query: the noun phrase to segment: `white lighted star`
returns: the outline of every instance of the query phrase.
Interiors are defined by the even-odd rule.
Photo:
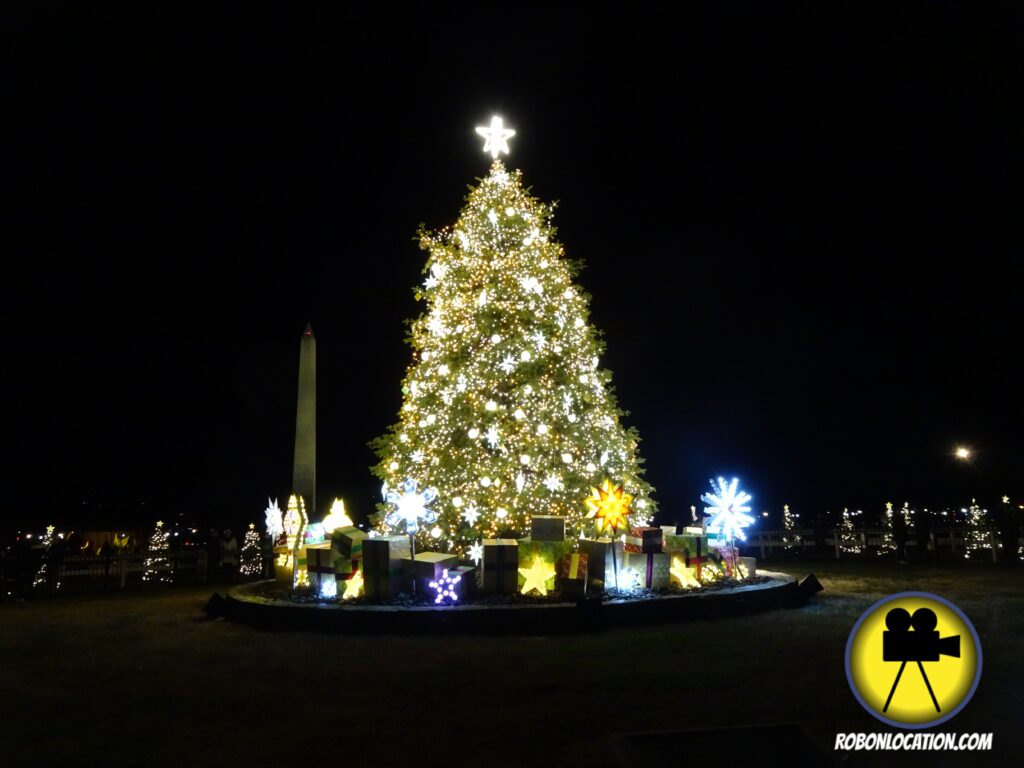
[[[473,561],[475,565],[479,565],[479,564],[483,557],[483,544],[478,540],[477,542],[470,545],[468,551],[468,558]]]
[[[497,159],[501,153],[509,154],[508,139],[515,135],[515,130],[504,128],[502,118],[497,116],[493,116],[489,127],[476,127],[476,132],[486,140],[482,151],[490,152],[493,158]]]
[[[469,506],[466,510],[461,513],[462,518],[466,520],[469,525],[474,526],[478,521],[480,514],[474,506]]]
[[[498,445],[500,438],[499,433],[496,427],[492,425],[485,434],[485,438],[492,449]]]
[[[563,490],[564,486],[562,479],[558,476],[554,474],[549,474],[543,482],[549,491],[554,492]]]

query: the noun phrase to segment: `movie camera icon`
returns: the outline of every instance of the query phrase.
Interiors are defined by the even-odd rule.
[[[960,657],[960,634],[942,638],[936,629],[937,619],[935,612],[928,608],[918,608],[912,616],[904,608],[894,608],[887,613],[885,621],[888,629],[883,634],[883,662],[902,662],[882,711],[887,711],[907,663],[916,661],[937,713],[941,711],[922,662],[939,662],[941,656]]]

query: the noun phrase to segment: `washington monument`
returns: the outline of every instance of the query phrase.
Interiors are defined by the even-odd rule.
[[[316,342],[311,325],[308,322],[300,343],[300,352],[298,386],[292,492],[305,497],[307,509],[312,514],[316,509]]]

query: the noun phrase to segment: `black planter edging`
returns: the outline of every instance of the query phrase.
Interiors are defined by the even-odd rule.
[[[579,602],[537,605],[417,607],[389,606],[298,605],[248,594],[259,582],[232,588],[227,595],[226,618],[263,629],[280,630],[309,630],[333,633],[360,634],[557,634],[599,631],[603,628],[717,618],[802,605],[806,598],[794,578],[785,574],[761,571],[772,581],[738,588],[641,599],[600,601],[592,599]]]

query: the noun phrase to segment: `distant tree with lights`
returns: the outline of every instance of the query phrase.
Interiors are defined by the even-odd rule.
[[[162,521],[158,521],[148,543],[142,578],[148,582],[173,582],[173,572],[170,559],[170,550],[168,534],[164,528]]]
[[[402,384],[403,402],[396,425],[372,444],[381,462],[373,470],[388,489],[401,488],[407,479],[436,490],[436,520],[415,534],[431,547],[463,552],[477,539],[493,537],[505,529],[527,531],[531,514],[564,515],[570,537],[588,530],[584,498],[607,477],[634,497],[632,524],[642,524],[653,516],[652,488],[643,480],[636,429],[625,426],[610,383],[612,374],[599,366],[603,347],[600,335],[588,322],[589,297],[574,281],[581,265],[565,259],[552,223],[553,208],[528,194],[519,171],[509,173],[497,158],[511,132],[497,123],[481,130],[495,159],[488,176],[470,191],[456,224],[436,233],[420,231],[420,248],[429,252],[423,286],[415,291],[417,299],[425,302],[425,312],[411,324],[409,340],[414,356]],[[378,527],[391,531],[382,514]],[[382,503],[381,512],[391,512],[394,506]]]
[[[788,504],[784,504],[783,511],[783,525],[784,529],[783,542],[785,551],[800,551],[802,547],[802,537],[799,530],[799,514],[792,512]]]
[[[50,556],[55,539],[55,527],[52,525],[47,526],[45,535],[41,539],[40,544],[42,551],[42,556],[33,581],[33,589],[39,589],[46,585],[50,578],[50,569],[54,566],[50,561]]]
[[[262,550],[261,546],[260,535],[254,523],[250,523],[243,542],[240,555],[240,574],[244,577],[252,577],[262,574],[263,568]]]
[[[991,544],[990,527],[991,523],[987,510],[982,508],[974,498],[970,506],[964,512],[966,519],[965,552],[965,559],[979,556],[982,552],[986,552],[991,557]]]

